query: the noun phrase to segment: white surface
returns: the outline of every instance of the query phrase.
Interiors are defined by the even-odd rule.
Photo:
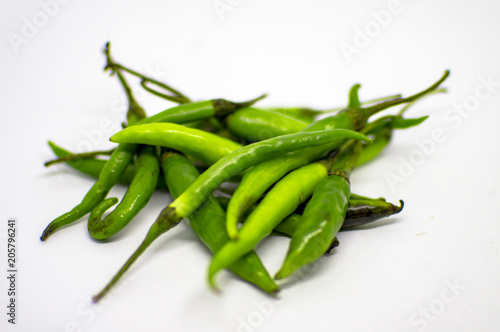
[[[500,118],[500,89],[498,85],[471,111],[452,119],[445,116],[457,104],[473,100],[482,78],[500,82],[500,7],[497,1],[400,1],[399,13],[348,63],[339,46],[343,43],[353,44],[357,29],[369,28],[375,21],[370,12],[387,8],[390,1],[220,1],[233,7],[220,18],[212,1],[105,1],[89,3],[74,1],[59,5],[56,13],[16,51],[9,41],[9,32],[22,36],[24,26],[43,10],[38,1],[1,1],[0,93],[2,152],[0,231],[0,268],[6,270],[5,225],[8,217],[17,217],[19,273],[18,325],[6,324],[7,278],[0,277],[1,331],[136,331],[141,330],[214,331],[499,331],[500,282],[499,251],[500,232],[498,127]],[[386,197],[389,201],[406,200],[403,213],[365,229],[340,233],[341,245],[332,257],[321,259],[312,272],[286,285],[277,301],[224,273],[219,282],[225,291],[221,297],[211,293],[204,282],[210,256],[185,224],[163,236],[131,269],[125,284],[98,306],[89,304],[90,297],[112,276],[140,241],[169,196],[159,192],[124,233],[107,244],[98,244],[88,237],[84,220],[55,234],[44,244],[37,239],[47,223],[79,202],[93,181],[65,167],[45,169],[41,164],[53,156],[45,142],[49,139],[72,150],[112,147],[107,140],[124,118],[123,95],[117,81],[101,71],[105,61],[99,49],[110,39],[116,60],[165,80],[195,99],[222,97],[241,101],[268,91],[267,105],[302,105],[325,108],[344,104],[351,83],[362,82],[361,98],[367,99],[398,92],[408,95],[427,86],[448,68],[453,72],[446,85],[451,92],[427,99],[411,110],[410,116],[432,115],[422,126],[399,133],[380,159],[353,173],[353,190],[361,194]],[[420,163],[399,183],[391,187],[383,174],[397,173],[404,160],[421,156],[416,140],[429,139],[437,128],[446,136]],[[272,273],[277,270],[286,251],[287,240],[278,238],[267,241],[257,249]],[[138,98],[151,115],[169,106],[166,102],[142,94]],[[422,307],[428,309],[432,318],[417,317]],[[110,193],[121,196],[126,187],[119,186]],[[113,127],[99,130],[104,121],[111,121]],[[449,283],[457,283],[463,288],[450,288]]]

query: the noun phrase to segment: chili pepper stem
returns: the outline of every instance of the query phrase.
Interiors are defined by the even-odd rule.
[[[215,110],[217,117],[224,117],[232,113],[241,108],[247,107],[251,106],[257,102],[267,97],[267,94],[263,94],[256,98],[247,101],[241,102],[234,102],[224,99],[213,99],[213,106]]]
[[[167,207],[160,214],[149,230],[144,240],[110,281],[99,293],[92,297],[93,302],[97,303],[103,296],[107,294],[112,287],[117,283],[124,274],[137,259],[149,246],[156,239],[162,234],[175,226],[180,222],[181,218],[178,217],[176,213],[175,208]]]
[[[397,98],[380,103],[363,109],[365,116],[369,117],[385,109],[405,103],[409,103],[414,101],[430,93],[439,88],[440,84],[445,81],[450,74],[450,70],[446,70],[440,79],[428,88],[420,92],[409,97],[403,98]]]
[[[111,69],[115,72],[117,68],[127,72],[132,75],[133,75],[142,79],[141,84],[146,90],[156,95],[171,101],[181,104],[188,103],[192,101],[186,96],[179,91],[166,84],[149,77],[147,77],[118,63],[114,62],[111,58],[110,53],[110,42],[106,42],[105,46],[103,51],[107,59],[107,63],[104,70]],[[149,90],[145,86],[145,82],[149,82],[158,86],[172,93],[172,96],[160,93],[155,93]]]

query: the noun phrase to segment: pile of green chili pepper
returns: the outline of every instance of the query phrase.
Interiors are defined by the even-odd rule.
[[[40,237],[43,242],[56,231],[88,215],[88,231],[95,240],[111,238],[129,224],[140,210],[144,208],[156,190],[168,190],[173,199],[158,215],[141,244],[110,282],[93,298],[96,302],[113,286],[143,251],[157,238],[184,219],[214,255],[208,270],[209,285],[215,289],[217,271],[228,269],[242,279],[271,294],[280,291],[278,280],[288,277],[305,265],[312,263],[338,245],[337,234],[342,229],[359,226],[400,212],[403,208],[403,200],[397,206],[381,198],[369,198],[352,193],[350,175],[355,168],[374,159],[387,147],[395,130],[413,127],[425,121],[427,117],[415,118],[404,117],[406,109],[421,98],[445,90],[439,86],[450,75],[448,71],[435,83],[425,90],[405,98],[397,94],[362,103],[358,97],[359,83],[350,88],[348,103],[344,109],[316,110],[305,108],[262,108],[257,103],[266,95],[243,102],[236,102],[220,99],[193,102],[190,98],[172,87],[115,62],[111,56],[108,42],[104,50],[107,62],[105,69],[118,77],[127,97],[128,107],[124,128],[109,139],[118,145],[112,150],[73,154],[52,142],[48,144],[58,159],[47,162],[46,166],[60,162],[98,179],[78,205],[51,221]],[[280,269],[272,278],[253,249],[265,238],[274,235],[290,236],[289,250]],[[134,98],[125,75],[137,78],[146,91],[177,105],[150,117]],[[129,185],[123,198],[106,197],[116,183]],[[404,104],[398,113],[371,118],[382,111]],[[226,189],[226,182],[233,182],[234,191]],[[114,210],[105,215],[106,211],[115,205]]]

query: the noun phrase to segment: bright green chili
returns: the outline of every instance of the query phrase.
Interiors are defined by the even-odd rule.
[[[138,125],[124,129],[110,138],[111,142],[142,144],[161,146],[180,151],[187,154],[194,156],[210,166],[223,157],[240,148],[242,146],[235,142],[208,132],[172,123],[152,123],[150,124]]]
[[[297,132],[303,129],[307,126],[306,122],[285,115],[259,109],[247,107],[248,108],[241,108],[226,118],[226,125],[228,130],[236,136],[251,142],[261,141],[262,140],[283,135]]]

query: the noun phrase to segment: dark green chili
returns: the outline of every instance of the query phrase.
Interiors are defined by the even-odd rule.
[[[346,229],[367,224],[378,220],[401,212],[404,206],[403,200],[399,200],[400,206],[397,206],[391,203],[376,199],[369,199],[367,200],[350,200],[349,205],[344,222],[342,225],[342,229]]]

